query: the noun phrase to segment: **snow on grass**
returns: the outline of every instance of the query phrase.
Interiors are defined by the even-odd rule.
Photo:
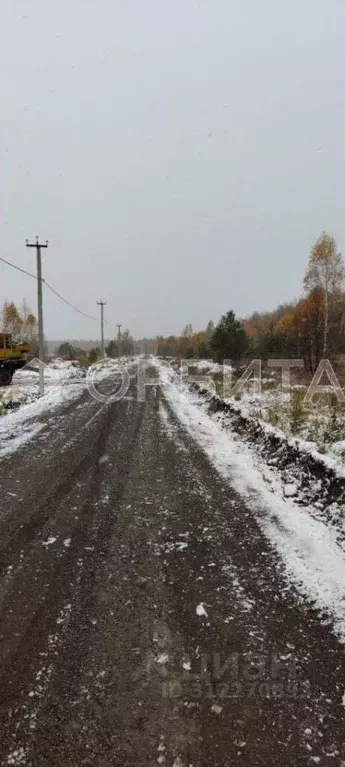
[[[188,364],[192,367],[194,367],[203,372],[210,373],[210,374],[219,373],[223,374],[224,372],[228,373],[233,370],[232,366],[227,364],[221,365],[223,364],[216,363],[211,360],[196,360],[190,359],[192,360],[188,360]]]
[[[162,366],[160,366],[165,395],[179,419],[192,437],[197,441],[220,474],[230,483],[253,511],[262,530],[278,552],[285,565],[287,575],[301,593],[314,601],[319,609],[326,612],[332,617],[335,632],[341,641],[345,643],[345,555],[337,543],[335,531],[320,520],[314,519],[308,511],[294,503],[293,497],[284,497],[283,486],[278,477],[266,467],[266,481],[256,465],[250,448],[239,439],[227,432],[200,407],[197,397],[184,387],[178,386],[173,375]]]
[[[256,418],[266,424],[276,428],[288,438],[292,437],[299,441],[304,448],[312,452],[325,456],[325,463],[329,457],[332,466],[344,467],[345,451],[345,412],[344,408],[331,401],[331,397],[316,397],[314,401],[307,404],[303,401],[308,387],[300,386],[293,386],[290,393],[283,392],[277,385],[274,389],[266,390],[264,385],[260,395],[256,395],[249,391],[243,392],[237,402],[231,396],[225,400],[232,405],[236,404],[243,415]]]
[[[214,390],[245,417],[251,417],[288,438],[296,439],[304,449],[315,455],[324,456],[324,463],[331,468],[338,470],[345,467],[345,409],[332,400],[331,396],[319,397],[306,404],[304,399],[308,386],[300,384],[291,385],[291,393],[282,389],[280,378],[275,371],[270,370],[268,375],[261,378],[262,389],[260,394],[255,393],[250,386],[234,397],[222,390],[229,388],[229,373],[232,367],[220,365],[209,360],[188,360],[190,378],[200,382],[207,388]],[[202,377],[195,375],[195,371],[203,373]],[[225,375],[224,382],[219,374]]]

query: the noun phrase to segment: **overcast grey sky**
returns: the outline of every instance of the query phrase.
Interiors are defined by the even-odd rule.
[[[137,336],[177,332],[188,322],[198,329],[231,307],[242,316],[256,309],[270,308],[299,294],[310,246],[323,228],[332,232],[345,252],[345,5],[343,0],[97,0],[2,0],[0,13],[1,43],[1,195],[2,217],[0,255],[34,271],[34,251],[25,249],[25,237],[49,239],[50,247],[44,254],[44,275],[57,289],[86,312],[97,313],[96,299],[107,300],[108,336],[119,320]],[[48,338],[97,337],[99,325],[75,314],[50,293],[45,292],[45,331]],[[36,283],[0,264],[0,298],[19,301],[25,296],[36,311]]]

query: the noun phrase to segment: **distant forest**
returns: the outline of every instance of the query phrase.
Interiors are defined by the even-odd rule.
[[[180,336],[159,337],[156,341],[158,355],[186,358],[211,358],[216,361],[231,360],[235,362],[245,358],[303,358],[308,372],[314,372],[321,358],[335,359],[345,352],[345,294],[344,290],[345,270],[342,255],[338,252],[336,242],[333,236],[323,232],[311,250],[307,269],[303,280],[304,294],[302,298],[279,306],[272,311],[256,312],[244,319],[236,318],[231,308],[215,325],[211,320],[205,329],[194,332],[191,325],[186,325]]]

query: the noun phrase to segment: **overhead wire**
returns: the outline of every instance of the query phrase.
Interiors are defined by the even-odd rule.
[[[75,311],[85,317],[93,320],[98,322],[98,318],[88,314],[79,309],[75,306],[69,301],[65,298],[57,291],[43,278],[42,281],[48,289],[52,291],[55,295],[67,305]],[[37,281],[37,276],[18,266],[0,256],[0,261]]]
[[[37,280],[37,276],[14,264],[7,260],[2,257],[0,257],[0,261],[1,261],[15,269],[36,280]]]
[[[67,305],[73,309],[73,310],[86,317],[93,320],[98,321],[98,318],[95,317],[86,313],[74,306],[71,302],[66,299],[60,294],[44,279],[43,278],[43,282],[47,288],[48,288],[61,300]]]

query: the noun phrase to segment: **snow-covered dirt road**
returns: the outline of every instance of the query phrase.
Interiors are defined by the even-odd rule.
[[[146,402],[138,402],[134,377],[125,400],[100,404],[85,393],[40,416],[40,429],[29,442],[1,459],[0,579],[0,762],[4,765],[63,766],[67,765],[195,767],[345,765],[345,667],[341,617],[345,594],[341,592],[342,552],[333,539],[308,543],[306,518],[302,517],[293,537],[292,501],[262,486],[249,460],[185,392],[181,396],[172,377],[165,376],[165,386],[147,387]],[[323,543],[332,569],[322,588]]]

